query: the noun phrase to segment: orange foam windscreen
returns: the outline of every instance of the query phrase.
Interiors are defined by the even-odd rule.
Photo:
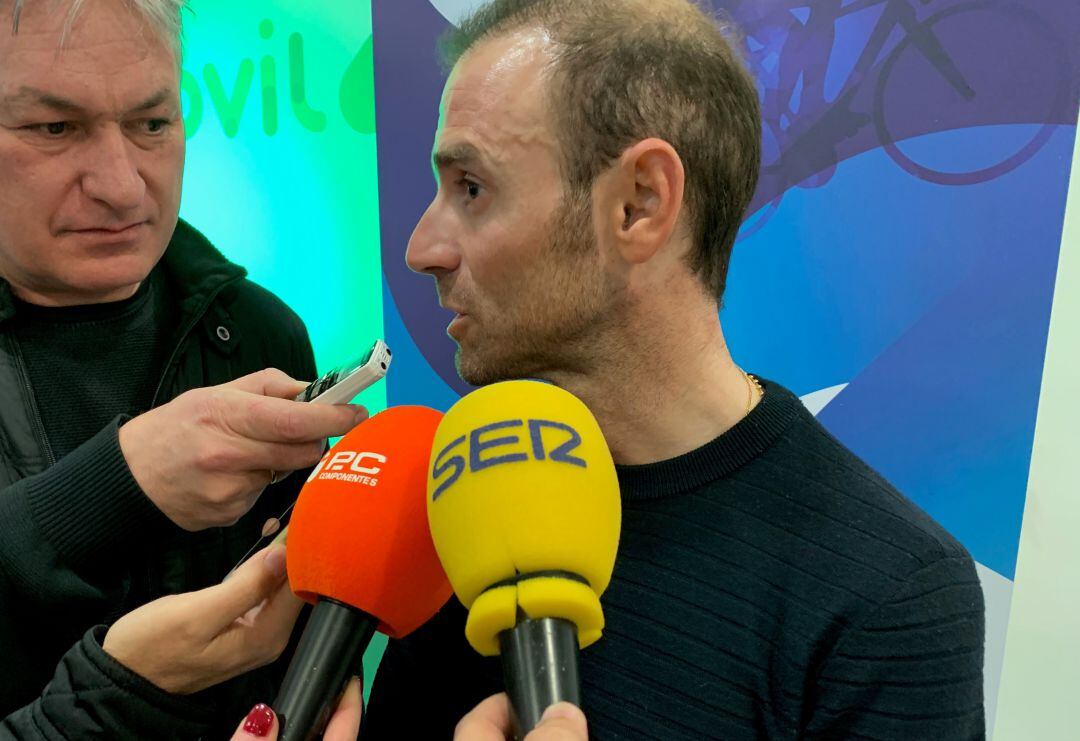
[[[435,433],[443,414],[433,409],[416,406],[393,407],[370,418],[341,439],[322,459],[301,491],[290,522],[287,544],[287,569],[292,590],[310,603],[321,597],[331,598],[359,609],[380,620],[379,630],[391,637],[404,637],[430,619],[449,598],[452,590],[433,545],[426,509],[427,466]]]

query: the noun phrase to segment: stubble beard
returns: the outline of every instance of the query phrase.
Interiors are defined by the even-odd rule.
[[[588,199],[565,200],[549,221],[545,246],[532,268],[522,273],[523,279],[503,296],[501,311],[498,316],[486,315],[479,342],[463,348],[459,342],[455,360],[459,376],[470,385],[481,386],[507,380],[530,378],[552,380],[560,375],[588,373],[604,355],[605,335],[615,320],[618,289],[605,274],[600,264]]]

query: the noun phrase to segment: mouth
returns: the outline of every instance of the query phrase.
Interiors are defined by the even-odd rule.
[[[449,336],[455,340],[459,339],[464,330],[465,323],[470,321],[470,317],[466,314],[455,312],[455,315],[448,325],[446,331]]]
[[[148,221],[141,221],[119,226],[107,226],[73,229],[68,230],[69,233],[97,240],[110,241],[122,241],[136,237],[144,226],[148,225]]]

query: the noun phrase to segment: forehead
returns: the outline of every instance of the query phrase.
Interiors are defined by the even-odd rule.
[[[85,104],[89,108],[110,104],[114,98],[140,93],[149,85],[176,87],[178,79],[178,64],[173,47],[120,0],[99,0],[86,3],[71,25],[67,27],[70,3],[28,2],[21,16],[17,35],[11,33],[11,3],[4,2],[0,11],[0,95],[13,95],[24,87],[34,87]]]
[[[445,87],[441,104],[437,147],[444,148],[466,143],[478,146],[494,157],[507,154],[507,147],[550,148],[554,145],[553,121],[546,104],[548,73],[552,60],[553,49],[549,37],[540,30],[528,30],[483,42],[468,52],[455,66]]]

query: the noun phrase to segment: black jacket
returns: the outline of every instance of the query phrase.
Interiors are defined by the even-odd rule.
[[[192,697],[154,703],[154,693],[134,696],[146,682],[104,682],[103,677],[131,677],[100,651],[101,631],[86,632],[160,596],[199,589],[217,583],[258,538],[265,519],[278,515],[298,492],[303,477],[296,475],[265,491],[251,512],[233,527],[189,533],[172,524],[141,491],[125,463],[118,441],[119,418],[60,461],[53,461],[17,345],[9,334],[14,309],[9,286],[0,280],[0,670],[0,738],[165,738],[226,737],[255,702],[272,700],[282,670],[279,664]],[[299,379],[314,379],[316,371],[308,335],[301,319],[270,292],[245,279],[246,270],[227,261],[202,235],[181,220],[162,260],[177,303],[178,328],[152,404],[158,406],[193,388],[219,384],[268,367],[276,367]]]

